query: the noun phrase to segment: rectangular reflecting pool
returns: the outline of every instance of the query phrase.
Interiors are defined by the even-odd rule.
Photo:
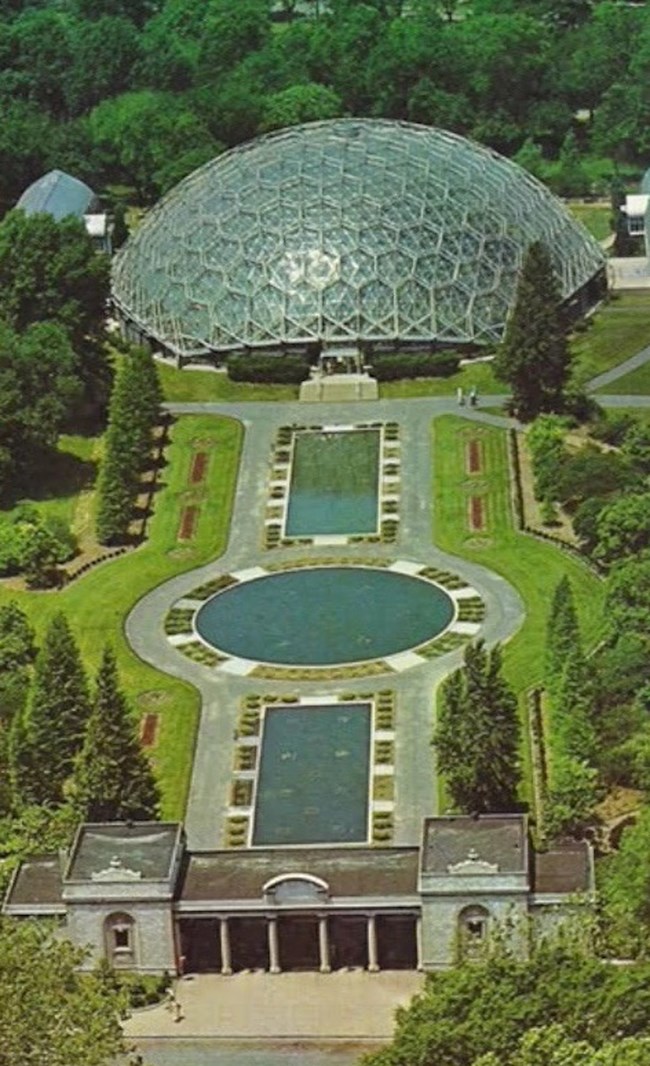
[[[324,534],[372,534],[377,531],[381,430],[377,429],[298,431],[294,437],[290,490],[284,535],[294,537]]]
[[[369,781],[371,729],[371,705],[366,703],[267,707],[264,717],[255,801],[252,841],[254,845],[287,845],[333,843],[365,843],[368,836]]]

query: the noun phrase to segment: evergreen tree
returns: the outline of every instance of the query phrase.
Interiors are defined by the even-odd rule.
[[[36,653],[34,632],[25,614],[14,601],[0,606],[0,727],[9,728],[13,717],[25,704],[29,685],[30,667]]]
[[[83,743],[90,707],[87,684],[78,649],[65,615],[58,613],[52,619],[46,631],[41,649],[35,661],[33,686],[24,722],[15,737],[14,762],[18,790],[23,802],[56,805],[64,801],[64,784],[73,771],[75,758]],[[22,753],[19,744],[25,745]]]
[[[589,667],[578,642],[567,654],[562,675],[553,698],[555,724],[560,734],[563,748],[566,754],[577,759],[591,761],[595,754],[596,740],[591,717],[593,694]]]
[[[514,406],[520,418],[530,420],[541,412],[560,411],[563,405],[564,391],[570,377],[571,360],[561,306],[561,294],[549,255],[543,244],[536,242],[530,246],[524,259],[517,288],[515,302],[507,323],[504,337],[495,357],[494,370],[499,379],[508,383],[512,389]]]
[[[476,811],[485,812],[511,811],[517,807],[517,792],[520,778],[519,759],[519,726],[516,697],[502,676],[500,651],[498,647],[488,653],[483,642],[479,642],[466,648],[463,669],[454,673],[444,684],[438,725],[434,736],[440,772],[444,775],[448,789],[455,806],[466,812]]]
[[[571,584],[565,575],[554,590],[547,627],[545,669],[545,674],[547,687],[552,690],[557,687],[565,668],[568,656],[580,646],[580,633]]]
[[[162,393],[153,357],[145,349],[135,348],[123,363],[116,378],[111,396],[104,457],[98,484],[98,498],[97,532],[99,540],[105,543],[126,540],[133,505],[137,496],[140,476],[151,460],[152,431],[158,419]]]
[[[129,707],[120,688],[114,652],[106,646],[98,674],[93,708],[88,722],[84,744],[78,759],[73,786],[74,803],[82,819],[101,822],[134,819],[155,819],[158,813],[159,793],[150,765],[137,737]]]

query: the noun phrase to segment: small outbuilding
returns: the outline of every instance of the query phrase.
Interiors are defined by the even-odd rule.
[[[16,204],[16,208],[22,210],[28,215],[40,213],[50,214],[57,222],[69,217],[75,217],[84,222],[87,232],[98,250],[111,254],[111,227],[108,214],[104,210],[98,197],[86,183],[56,168],[35,181],[24,191]]]

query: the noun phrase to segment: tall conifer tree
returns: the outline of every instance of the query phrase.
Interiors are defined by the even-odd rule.
[[[546,644],[545,673],[547,687],[552,690],[560,683],[568,657],[575,649],[580,647],[580,633],[572,589],[568,579],[565,575],[557,584],[553,595],[547,628]]]
[[[77,762],[73,788],[75,806],[85,820],[101,822],[134,819],[155,819],[158,813],[159,793],[151,767],[137,737],[132,717],[125,698],[120,689],[115,657],[111,648],[107,647],[104,652],[97,678],[93,707],[87,726],[85,741]]]
[[[527,421],[543,412],[562,411],[565,388],[569,380],[571,369],[571,359],[561,305],[561,294],[549,254],[542,243],[534,242],[528,250],[524,259],[516,291],[515,302],[507,323],[503,341],[495,356],[494,369],[498,378],[510,385],[513,395],[513,402],[520,418]]]
[[[33,684],[22,730],[15,734],[14,761],[18,791],[24,802],[56,805],[64,801],[63,787],[74,767],[74,760],[82,745],[90,709],[87,681],[76,643],[64,613],[56,613],[46,630],[42,646],[35,661]]]
[[[520,733],[516,697],[502,676],[500,651],[498,647],[489,652],[480,641],[466,648],[463,669],[456,672],[444,683],[439,721],[434,737],[439,768],[444,775],[449,792],[455,805],[465,812],[503,812],[515,810],[520,777],[519,758]]]

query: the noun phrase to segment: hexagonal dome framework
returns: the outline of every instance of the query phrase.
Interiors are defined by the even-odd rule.
[[[605,260],[597,243],[545,187],[509,160],[460,136],[423,126],[385,120],[342,119],[285,129],[231,150],[192,173],[161,200],[116,257],[112,276],[115,308],[137,337],[145,337],[182,358],[254,348],[277,350],[308,345],[409,344],[478,344],[500,340],[514,295],[517,275],[528,245],[541,239],[550,250],[565,301],[582,294],[583,303],[593,302]]]

